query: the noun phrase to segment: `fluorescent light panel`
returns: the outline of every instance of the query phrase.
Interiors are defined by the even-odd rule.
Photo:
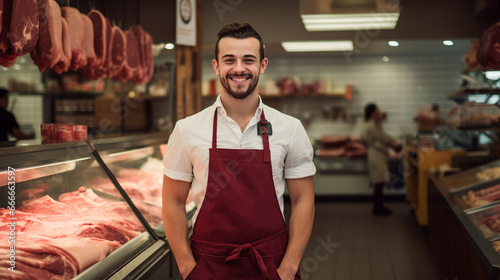
[[[353,50],[353,42],[349,40],[343,41],[306,41],[286,42],[282,42],[282,47],[288,52],[303,52],[326,51],[349,51]]]
[[[343,30],[353,30],[376,29],[394,29],[397,23],[399,17],[399,13],[362,13],[360,14],[307,14],[301,15],[304,24],[307,31],[320,31]]]

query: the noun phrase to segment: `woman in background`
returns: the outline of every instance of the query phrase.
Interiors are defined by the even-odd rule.
[[[392,148],[398,152],[401,148],[401,143],[383,131],[380,124],[383,121],[384,115],[380,112],[375,104],[371,103],[365,107],[365,124],[361,133],[361,137],[368,150],[368,167],[370,182],[374,186],[373,207],[373,215],[388,215],[392,214],[392,211],[383,205],[383,188],[390,179],[387,160],[388,158],[389,149]]]

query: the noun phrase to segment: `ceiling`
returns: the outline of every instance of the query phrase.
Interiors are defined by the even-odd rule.
[[[354,42],[356,54],[388,54],[435,53],[464,53],[468,49],[470,38],[478,38],[485,29],[500,18],[497,0],[492,1],[486,0],[399,0],[401,13],[397,26],[394,30],[331,31],[323,32],[307,32],[301,20],[300,13],[300,0],[211,0],[202,2],[203,50],[205,56],[212,56],[217,33],[222,25],[234,20],[242,20],[250,22],[260,34],[266,46],[267,55],[272,54],[286,55],[281,46],[281,41],[350,39]],[[443,39],[451,39],[455,41],[455,46],[449,47],[442,45]],[[386,44],[390,40],[396,40],[400,42],[400,47],[391,47]],[[288,53],[287,55],[301,55]],[[354,0],[342,0],[345,2]]]

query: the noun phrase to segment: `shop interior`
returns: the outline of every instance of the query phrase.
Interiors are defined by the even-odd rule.
[[[55,275],[64,279],[181,279],[166,238],[161,217],[162,160],[170,134],[177,121],[212,105],[222,88],[212,66],[217,33],[223,24],[236,20],[249,21],[263,38],[269,65],[259,81],[259,93],[264,103],[301,121],[314,147],[316,211],[314,230],[301,264],[303,279],[500,279],[500,228],[496,227],[500,198],[496,193],[500,182],[500,26],[500,3],[490,0],[298,0],[250,1],[246,0],[114,1],[90,1],[49,0],[61,7],[73,7],[84,15],[95,9],[124,31],[138,25],[150,35],[151,75],[148,82],[106,77],[88,78],[81,71],[69,69],[60,73],[48,67],[43,72],[31,53],[20,55],[10,66],[0,66],[0,87],[10,90],[7,108],[15,117],[27,139],[19,140],[11,134],[8,141],[0,142],[0,212],[5,223],[10,200],[15,200],[15,209],[24,212],[35,206],[46,209],[38,227],[18,223],[18,247],[27,246],[26,238],[41,238],[38,247],[50,246],[80,256],[68,239],[68,235],[89,231],[88,226],[111,229],[115,237],[100,245],[84,239],[84,246],[95,246],[93,253],[76,260],[68,260],[55,253],[64,265],[64,272],[43,268],[37,279]],[[389,160],[390,180],[384,190],[384,199],[394,213],[386,217],[373,216],[371,212],[373,190],[368,171],[367,150],[360,137],[364,124],[364,107],[374,101],[386,115],[382,130],[402,142],[402,151],[391,151]],[[306,15],[345,14],[353,12],[370,16],[372,20],[351,30],[308,30]],[[333,51],[286,51],[285,42],[337,41],[350,41],[352,48]],[[49,124],[84,126],[86,139],[49,139],[42,128]],[[196,27],[190,44],[178,43],[178,18],[182,5],[188,5]],[[486,67],[478,63],[478,50],[493,40],[497,47],[488,49],[497,63]],[[398,15],[391,29],[381,25],[390,15]],[[194,215],[195,204],[189,200],[185,209],[189,219]],[[8,267],[0,263],[0,278],[6,275]],[[286,217],[290,214],[289,200],[285,193]],[[104,211],[111,221],[102,220],[100,211]],[[9,194],[8,186],[15,186],[15,196]],[[0,235],[8,240],[8,229]],[[46,226],[55,229],[45,233]]]

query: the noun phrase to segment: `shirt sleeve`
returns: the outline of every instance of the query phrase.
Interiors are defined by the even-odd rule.
[[[19,128],[19,124],[17,122],[15,117],[12,113],[8,112],[7,123],[8,129],[10,133],[14,128]]]
[[[313,156],[314,152],[312,147],[311,142],[302,124],[298,121],[295,131],[291,138],[290,147],[287,154],[285,158],[285,162],[284,179],[295,179],[307,177],[314,175],[316,173],[316,169],[313,160]]]
[[[179,122],[177,122],[171,135],[170,135],[167,147],[163,160],[163,164],[164,166],[163,171],[166,176],[174,180],[178,180],[182,181],[191,182],[193,178],[193,169],[191,159],[189,153],[182,135],[182,129]]]

